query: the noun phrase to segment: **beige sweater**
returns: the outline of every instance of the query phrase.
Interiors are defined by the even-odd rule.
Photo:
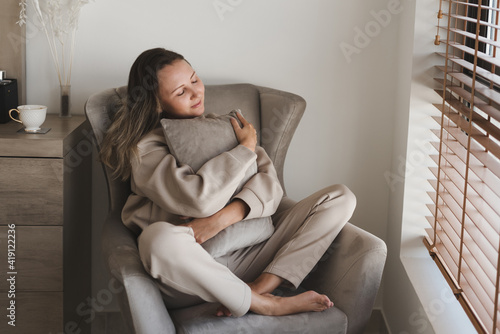
[[[195,173],[189,166],[185,165],[178,166],[174,157],[170,154],[164,137],[162,128],[157,128],[143,138],[138,145],[138,151],[140,159],[132,161],[131,186],[132,193],[129,197],[122,211],[122,219],[125,225],[133,231],[138,234],[148,225],[157,221],[166,221],[176,225],[183,222],[179,217],[184,216],[196,218],[210,216],[224,207],[230,199],[238,198],[244,201],[251,209],[245,219],[269,216],[275,212],[281,200],[283,193],[274,165],[263,148],[257,146],[255,153],[244,146],[240,145],[211,159]],[[257,159],[258,172],[248,181],[240,192],[233,196],[247,168]]]

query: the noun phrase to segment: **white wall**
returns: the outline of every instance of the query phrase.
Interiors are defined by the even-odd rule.
[[[200,0],[182,1],[160,0],[97,0],[83,8],[78,32],[72,80],[73,114],[83,114],[83,105],[88,96],[103,89],[126,84],[129,69],[136,56],[145,49],[159,46],[169,48],[184,54],[207,84],[247,82],[289,91],[303,96],[308,102],[307,110],[291,145],[285,167],[286,190],[292,198],[299,199],[329,184],[346,183],[358,197],[358,207],[351,222],[386,240],[390,190],[384,176],[391,169],[395,116],[408,110],[398,110],[398,53],[400,22],[408,1],[388,0],[352,1],[302,0]],[[32,29],[28,35],[27,62],[28,102],[48,105],[51,112],[58,113],[58,84],[44,36]],[[214,6],[224,5],[231,10],[221,13]],[[95,291],[103,284],[96,280]],[[103,210],[96,202],[96,211]],[[400,136],[394,140],[406,140]]]
[[[389,252],[384,276],[383,311],[392,333],[402,334],[417,333],[422,334],[435,333],[427,318],[419,298],[401,260],[401,243],[403,231],[402,223],[405,189],[407,185],[406,161],[408,141],[409,123],[409,111],[414,73],[431,66],[431,63],[420,63],[414,60],[414,53],[429,53],[433,50],[425,43],[432,35],[426,36],[427,31],[419,34],[418,28],[423,21],[427,24],[433,22],[432,16],[427,17],[416,9],[427,6],[429,11],[433,11],[433,0],[427,0],[424,5],[416,6],[415,1],[404,1],[405,8],[399,17],[400,21],[397,52],[398,56],[398,87],[395,98],[396,106],[393,143],[393,153],[391,170],[386,174],[390,184],[390,191],[388,224],[386,240]],[[413,42],[418,38],[423,39],[424,43]]]

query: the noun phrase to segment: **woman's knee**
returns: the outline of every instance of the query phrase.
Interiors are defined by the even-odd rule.
[[[340,184],[336,186],[338,186],[340,190],[341,196],[342,197],[346,207],[351,213],[350,216],[353,213],[357,203],[357,200],[355,195],[346,185]]]
[[[139,249],[143,251],[150,250],[154,248],[159,244],[161,244],[164,239],[169,237],[169,232],[170,224],[163,222],[156,222],[151,224],[144,228],[138,239],[138,243]]]
[[[190,228],[183,226],[178,226],[165,222],[155,222],[144,229],[138,239],[138,246],[141,259],[146,266],[151,270],[154,263],[161,262],[165,265],[172,265],[183,261],[176,261],[173,259],[178,259],[179,254],[183,254],[183,249],[186,245],[185,238],[191,238]],[[167,262],[174,262],[172,263],[165,263]]]
[[[357,201],[355,195],[346,185],[342,184],[336,184],[326,188],[324,191],[328,199],[324,203],[327,208],[331,207],[338,214],[341,210],[347,218],[346,219],[350,219],[355,209]]]

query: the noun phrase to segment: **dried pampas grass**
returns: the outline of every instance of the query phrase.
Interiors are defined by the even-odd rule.
[[[17,23],[21,26],[27,23],[28,19],[27,14],[27,6],[32,6],[39,23],[33,21],[33,24],[44,31],[49,45],[51,54],[55,65],[60,85],[70,85],[71,81],[71,73],[74,53],[75,39],[81,8],[90,2],[90,0],[23,0],[19,3],[20,9],[20,17]]]

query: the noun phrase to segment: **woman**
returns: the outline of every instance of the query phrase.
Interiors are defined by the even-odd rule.
[[[141,259],[146,269],[157,280],[168,308],[184,307],[205,301],[222,303],[216,314],[241,316],[250,311],[265,315],[283,315],[311,311],[322,311],[333,306],[333,302],[326,296],[310,291],[291,297],[281,298],[270,294],[283,283],[296,288],[314,267],[353,213],[356,201],[351,191],[343,185],[334,185],[312,195],[287,210],[276,212],[283,194],[274,166],[262,147],[256,146],[257,140],[255,128],[239,114],[242,127],[234,119],[232,124],[239,143],[237,147],[210,160],[196,173],[187,165],[178,166],[174,158],[169,152],[160,124],[160,118],[192,118],[204,114],[204,85],[188,62],[178,53],[159,48],[145,51],[135,61],[130,72],[126,101],[118,111],[102,144],[101,159],[123,180],[130,179],[132,193],[123,208],[122,218],[127,227],[139,234],[138,242]],[[268,240],[257,245],[238,250],[215,260],[200,245],[228,226],[241,220],[272,215],[276,231]],[[257,160],[258,173],[248,181],[243,189],[226,204],[248,167]],[[225,179],[213,182],[213,176],[222,169]],[[214,213],[213,207],[223,207]],[[186,217],[195,218],[186,223]]]

